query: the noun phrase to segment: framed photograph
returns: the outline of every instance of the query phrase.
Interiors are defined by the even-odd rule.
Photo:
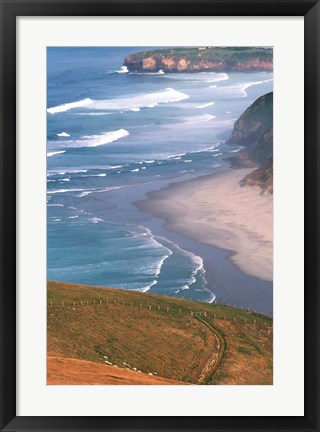
[[[19,2],[1,0],[1,431],[144,430],[286,430],[319,431],[319,278],[318,274],[319,244],[318,228],[319,182],[319,1],[255,2],[242,1],[174,2],[61,1]]]

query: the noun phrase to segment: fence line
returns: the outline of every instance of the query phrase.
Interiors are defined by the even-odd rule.
[[[124,301],[118,301],[114,300],[109,302],[109,300],[104,301],[100,299],[101,300],[95,300],[89,301],[85,300],[81,300],[77,302],[66,303],[64,300],[57,304],[55,306],[52,301],[48,302],[48,308],[55,308],[59,307],[66,308],[70,308],[90,306],[96,306],[96,307],[104,305],[112,306],[112,305],[133,307],[136,306],[142,309],[149,310],[153,312],[160,311],[170,312],[180,314],[184,313],[194,318],[198,317],[211,318],[214,322],[215,320],[228,321],[235,323],[233,324],[240,323],[248,324],[253,324],[254,328],[258,327],[257,326],[257,319],[250,319],[250,317],[232,316],[222,315],[215,313],[211,314],[210,312],[204,311],[195,311],[186,309],[184,310],[180,308],[179,309],[173,308],[157,305],[151,305],[140,303],[134,304],[133,302],[127,303]],[[253,311],[247,311],[242,308],[242,312],[253,313]],[[264,325],[267,325],[267,321],[264,319],[263,321]],[[264,316],[261,314],[255,314],[257,315]],[[218,307],[222,305],[217,304]]]

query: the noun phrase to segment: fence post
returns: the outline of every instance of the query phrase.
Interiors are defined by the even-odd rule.
[[[168,313],[169,311],[169,307],[168,306],[166,310],[167,310]]]
[[[158,311],[160,311],[160,306],[158,306]]]
[[[190,314],[193,318],[193,312],[191,310]]]
[[[62,300],[61,304],[62,308],[64,306],[64,302]]]
[[[80,301],[80,305],[82,306],[83,302],[84,301]]]
[[[152,308],[151,304],[149,307],[149,310],[153,309]]]
[[[139,307],[141,310],[142,305],[140,302]]]
[[[179,309],[179,315],[181,313],[181,309]]]
[[[100,306],[102,304],[102,300],[99,300]]]

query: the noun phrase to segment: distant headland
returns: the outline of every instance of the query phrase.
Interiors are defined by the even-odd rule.
[[[273,71],[273,52],[272,48],[255,47],[221,47],[205,46],[203,47],[175,48],[148,50],[131,54],[124,59],[124,66],[126,66],[129,72],[157,72],[160,70],[165,73],[194,72],[242,72]]]

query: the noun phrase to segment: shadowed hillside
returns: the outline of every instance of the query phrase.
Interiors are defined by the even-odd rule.
[[[92,372],[86,377],[84,370],[91,370],[87,363],[78,363],[73,360],[81,360],[107,367],[100,384],[146,384],[148,379],[155,378],[150,384],[169,384],[163,379],[196,384],[272,384],[272,319],[255,313],[226,306],[201,303],[152,294],[55,282],[48,282],[48,382],[56,384],[97,384]],[[119,368],[126,372],[119,375]],[[115,378],[112,370],[118,371]]]

